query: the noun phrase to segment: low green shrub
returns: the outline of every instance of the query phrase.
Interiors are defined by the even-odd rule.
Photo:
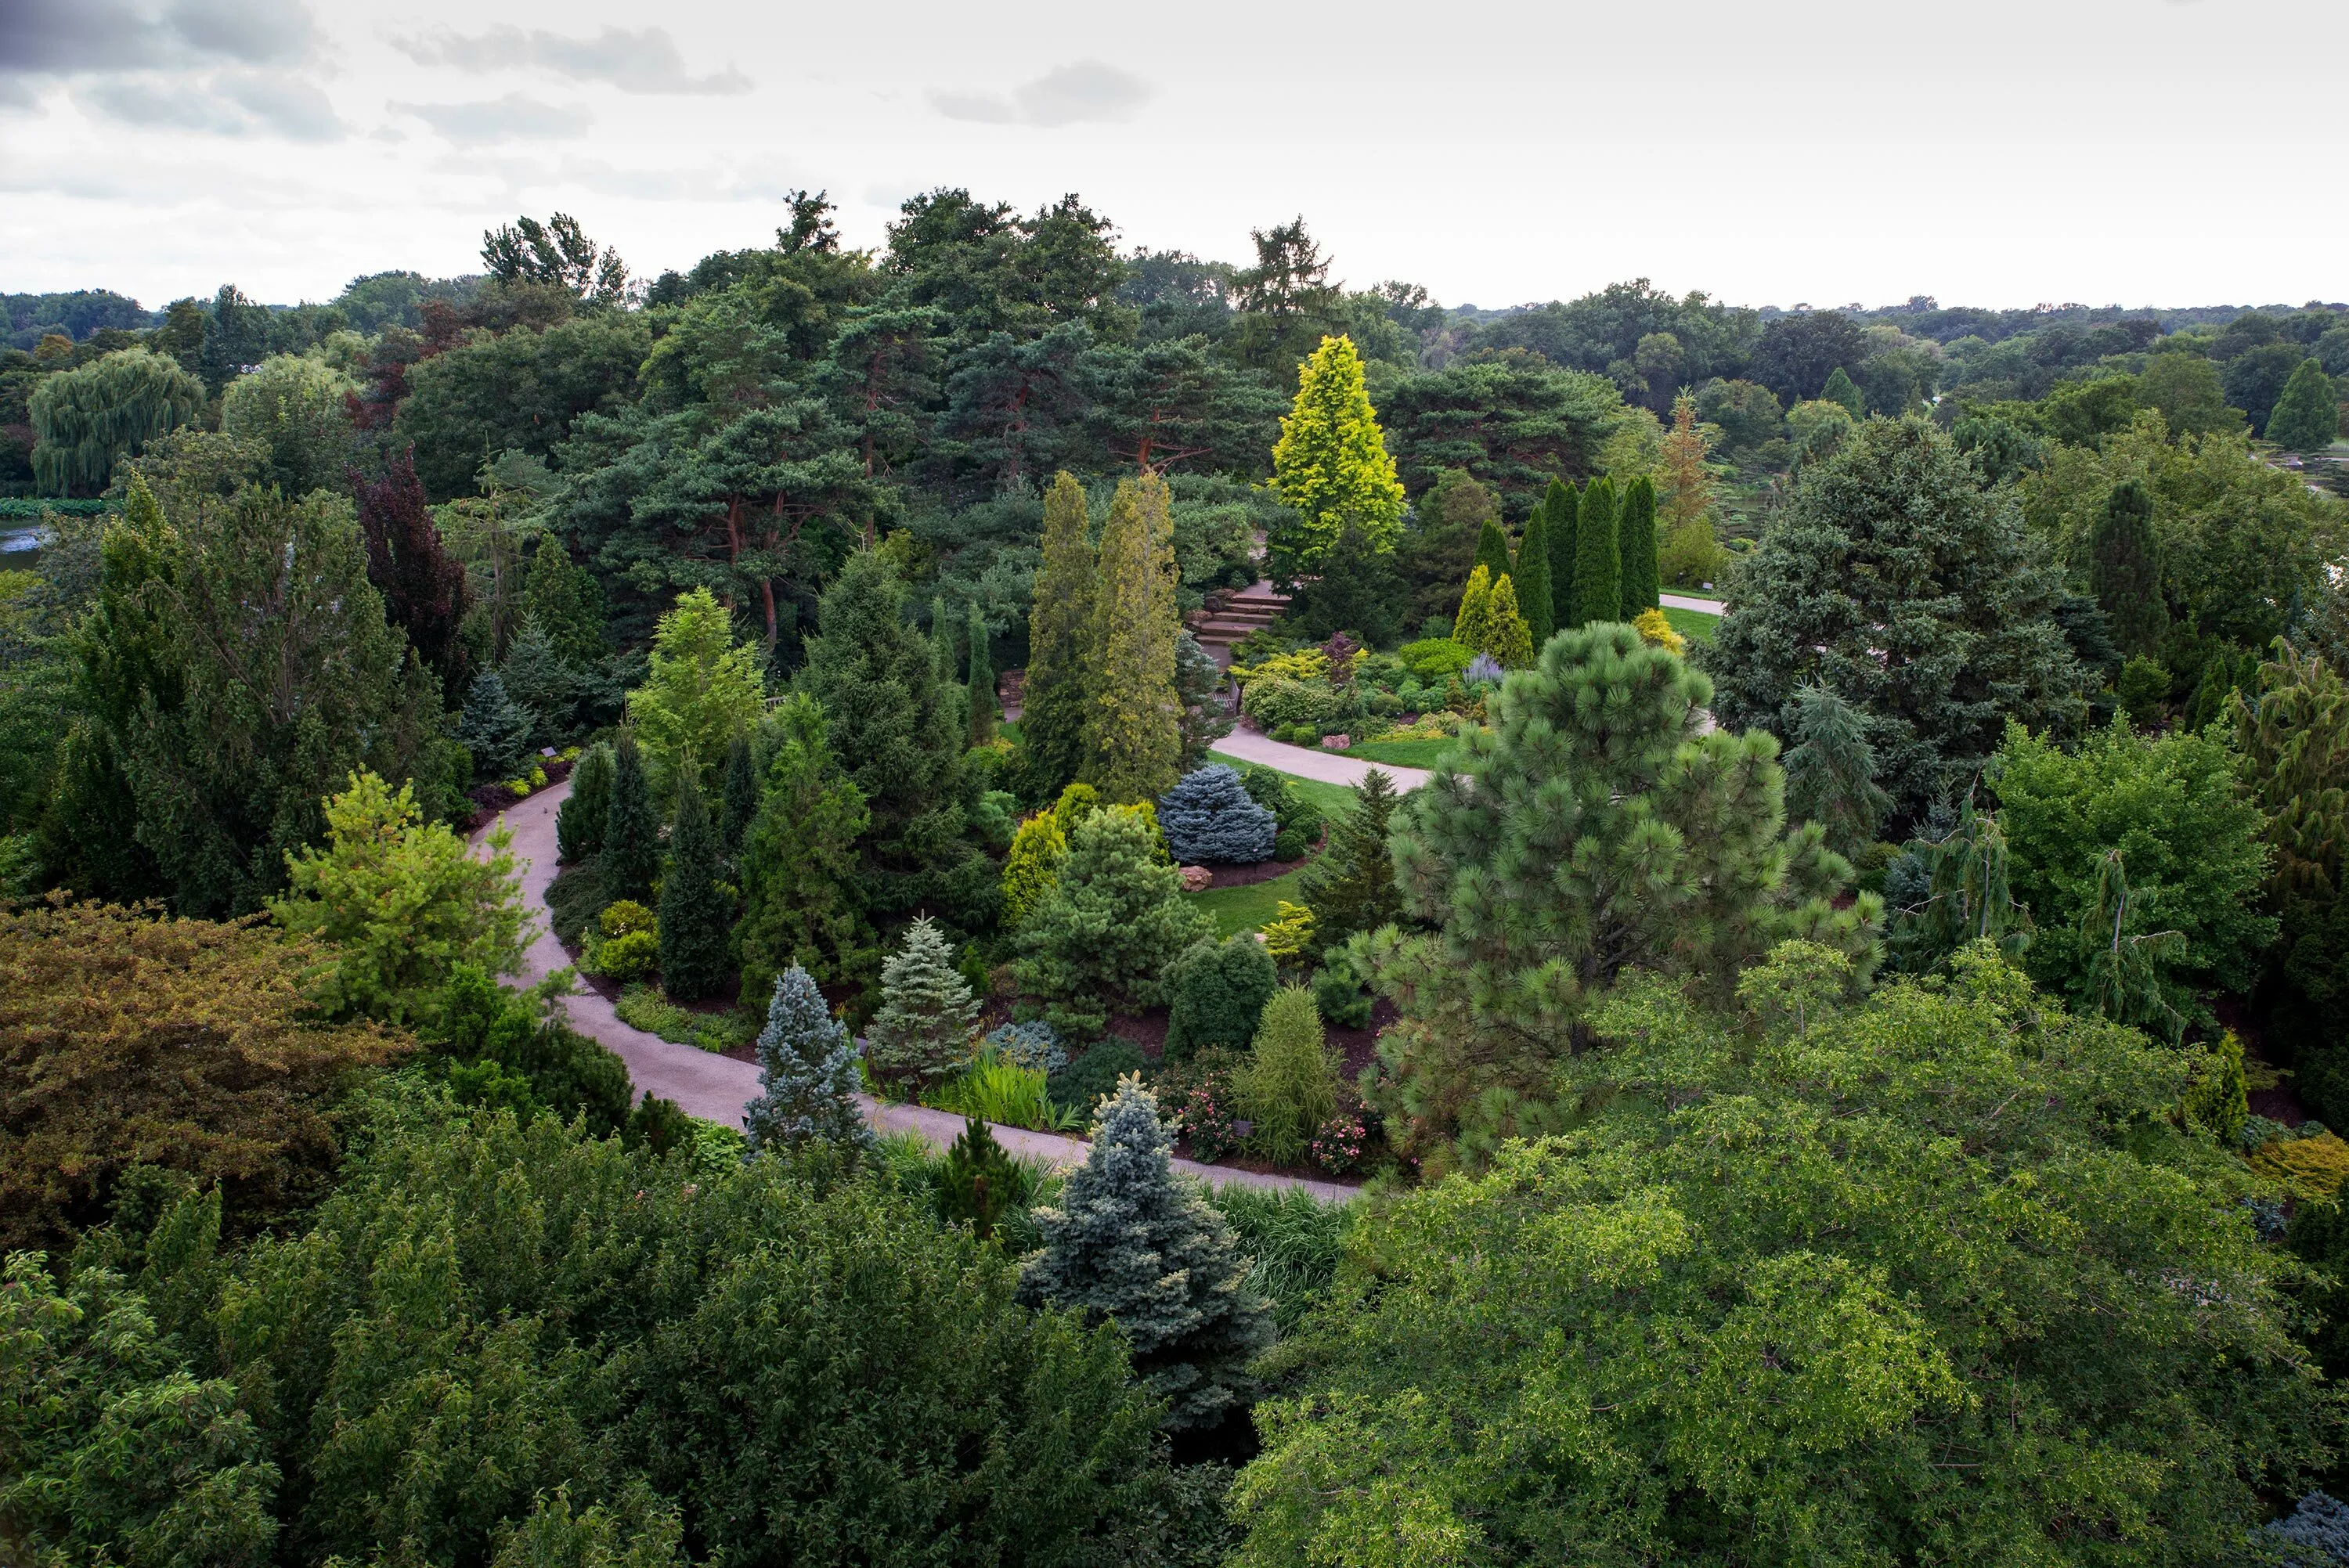
[[[650,931],[628,931],[598,943],[589,954],[583,954],[582,966],[596,974],[625,983],[639,980],[657,968],[659,951],[657,934]]]
[[[544,894],[553,933],[566,947],[579,945],[591,926],[595,923],[602,906],[601,879],[596,858],[591,854],[561,868]]]
[[[1220,942],[1201,941],[1185,951],[1170,969],[1166,983],[1171,1015],[1163,1051],[1167,1061],[1181,1061],[1203,1049],[1221,1047],[1236,1050],[1245,1048],[1254,1035],[1264,1008],[1278,985],[1275,962],[1261,943],[1245,933]]]
[[[1315,999],[1303,986],[1283,987],[1267,1005],[1238,1084],[1240,1107],[1253,1125],[1248,1140],[1252,1148],[1278,1165],[1301,1161],[1310,1140],[1336,1109],[1336,1078]]]
[[[731,1014],[713,1015],[695,1012],[672,1002],[648,985],[632,984],[626,986],[614,1009],[622,1021],[672,1043],[690,1045],[717,1055],[750,1042],[758,1032],[750,1021]]]
[[[1301,725],[1319,725],[1337,717],[1343,706],[1340,696],[1325,682],[1299,680],[1278,676],[1263,676],[1248,683],[1242,702],[1242,711],[1269,730]]]
[[[1112,1037],[1093,1046],[1062,1069],[1050,1075],[1049,1087],[1053,1103],[1079,1119],[1080,1124],[1092,1116],[1098,1099],[1112,1092],[1120,1077],[1145,1069],[1145,1059],[1139,1047],[1122,1037]]]

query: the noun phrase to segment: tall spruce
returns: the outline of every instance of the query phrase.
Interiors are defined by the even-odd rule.
[[[582,754],[573,769],[569,790],[557,816],[558,857],[568,864],[601,851],[610,812],[614,787],[615,759],[612,746],[599,742]]]
[[[1534,508],[1521,534],[1513,573],[1517,606],[1527,625],[1533,648],[1538,651],[1557,630],[1550,565],[1549,519],[1553,495],[1564,486],[1554,480],[1552,489]]]
[[[1621,564],[1618,532],[1617,499],[1612,479],[1602,477],[1593,482],[1582,498],[1576,535],[1575,601],[1574,625],[1583,625],[1621,619]]]
[[[678,799],[658,905],[658,943],[664,991],[676,1001],[694,1001],[713,994],[722,985],[727,970],[728,937],[733,916],[730,899],[720,886],[721,865],[719,840],[694,771],[680,769]]]
[[[1171,491],[1159,475],[1148,474],[1119,482],[1102,536],[1092,639],[1099,659],[1086,775],[1110,803],[1154,799],[1179,778],[1182,752],[1182,704],[1175,688],[1177,642],[1181,630],[1171,519]]]
[[[729,863],[739,862],[747,830],[758,811],[761,791],[754,749],[748,736],[737,736],[730,746],[723,788],[719,836],[722,851]]]
[[[623,901],[648,902],[660,862],[659,823],[640,751],[631,732],[623,730],[616,748],[614,776],[599,865],[604,903]]]
[[[1195,1187],[1177,1180],[1168,1160],[1169,1140],[1152,1094],[1131,1076],[1102,1104],[1085,1163],[1069,1176],[1061,1203],[1035,1213],[1045,1245],[1024,1263],[1018,1293],[1024,1302],[1077,1312],[1089,1322],[1114,1321],[1132,1346],[1133,1372],[1149,1392],[1166,1402],[1165,1426],[1176,1430],[1214,1427],[1246,1407],[1256,1391],[1246,1367],[1274,1337],[1270,1305],[1246,1284],[1250,1264],[1229,1226]]]
[[[743,1110],[745,1137],[752,1152],[796,1150],[818,1143],[855,1154],[872,1152],[876,1145],[856,1099],[860,1085],[855,1051],[845,1026],[833,1017],[812,975],[795,963],[776,978],[765,1027],[756,1040],[762,1093]]]
[[[982,608],[975,598],[968,606],[966,634],[967,661],[966,685],[968,696],[969,736],[973,744],[983,744],[994,738],[999,710],[989,633]]]
[[[512,700],[497,671],[486,669],[473,678],[460,718],[457,735],[472,757],[477,781],[498,781],[517,776],[530,754],[534,724],[533,714]]]
[[[873,934],[855,900],[856,843],[870,820],[861,792],[841,769],[828,744],[823,709],[805,693],[793,693],[783,701],[771,719],[777,744],[764,783],[761,805],[745,835],[740,865],[746,910],[738,927],[745,994],[755,995],[794,963],[831,981],[866,981],[877,966]]]
[[[2105,612],[2107,634],[2113,645],[2124,656],[2150,657],[2168,632],[2169,618],[2163,595],[2157,541],[2153,530],[2153,497],[2143,480],[2131,477],[2114,485],[2091,536],[2091,576],[2096,600]]]
[[[1824,830],[1828,847],[1848,859],[1874,841],[1892,805],[1890,797],[1876,783],[1877,761],[1857,710],[1828,688],[1814,684],[1800,688],[1790,732],[1797,743],[1785,758],[1786,815],[1794,822],[1816,822]]]
[[[1090,539],[1088,503],[1083,487],[1067,472],[1057,474],[1045,498],[1041,560],[1034,583],[1021,727],[1037,794],[1049,797],[1077,778],[1087,761],[1096,664],[1094,606],[1100,589],[1098,558]]]
[[[1633,479],[1626,490],[1618,526],[1621,603],[1619,618],[1629,624],[1645,611],[1661,608],[1661,585],[1658,562],[1655,485],[1652,477],[1644,473]]]
[[[980,1005],[956,965],[954,950],[934,921],[926,916],[915,920],[905,932],[903,946],[885,963],[881,975],[882,1004],[866,1029],[866,1057],[874,1073],[889,1081],[932,1088],[968,1060]]]
[[[1404,911],[1388,847],[1389,827],[1401,798],[1390,775],[1374,766],[1354,788],[1355,804],[1330,822],[1328,846],[1303,875],[1299,896],[1314,914],[1312,944],[1317,954],[1343,944],[1352,936],[1401,920]]]
[[[1497,519],[1487,517],[1479,531],[1475,561],[1485,567],[1490,580],[1496,583],[1503,577],[1510,575],[1516,569],[1506,533]]]

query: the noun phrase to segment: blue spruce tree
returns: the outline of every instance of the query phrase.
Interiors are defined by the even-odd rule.
[[[745,1109],[745,1131],[751,1150],[799,1149],[812,1143],[827,1143],[854,1155],[873,1152],[877,1146],[855,1098],[860,1086],[854,1048],[844,1026],[832,1016],[813,980],[802,967],[793,963],[777,980],[766,1026],[757,1040],[763,1095]]]

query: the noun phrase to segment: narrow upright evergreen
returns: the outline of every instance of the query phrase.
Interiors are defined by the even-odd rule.
[[[1473,569],[1454,620],[1453,640],[1474,651],[1482,651],[1490,631],[1494,580],[1487,566],[1480,561]]]
[[[1532,662],[1535,646],[1526,617],[1521,614],[1513,579],[1506,576],[1495,583],[1490,600],[1487,627],[1480,651],[1490,655],[1505,670],[1524,668]]]
[[[1486,568],[1490,580],[1495,582],[1514,573],[1514,562],[1506,534],[1497,520],[1488,517],[1484,521],[1478,538],[1476,562]]]
[[[758,812],[761,791],[754,751],[747,736],[737,736],[730,747],[723,791],[719,834],[722,851],[729,862],[739,861],[748,827]]]
[[[1820,394],[1820,399],[1841,406],[1856,419],[1865,418],[1866,405],[1862,395],[1845,369],[1838,365],[1828,376]]]
[[[717,992],[727,972],[727,941],[733,919],[732,902],[719,886],[721,869],[718,832],[709,817],[694,769],[679,769],[679,796],[658,907],[658,934],[663,988],[673,1000],[695,1001]]]
[[[2153,500],[2143,480],[2132,478],[2115,484],[2091,536],[2091,578],[2095,596],[2106,615],[2109,638],[2123,656],[2149,657],[2167,632],[2168,622],[2152,522]]]
[[[523,769],[530,753],[534,721],[532,714],[512,699],[497,672],[486,669],[472,681],[459,726],[459,738],[472,756],[477,781],[496,782],[513,777]]]
[[[966,632],[967,655],[967,683],[970,720],[970,738],[973,744],[982,744],[994,738],[999,711],[988,630],[981,606],[975,599],[968,603]]]
[[[1621,563],[1619,546],[1616,492],[1611,479],[1602,478],[1594,481],[1583,497],[1577,526],[1574,625],[1619,621],[1621,617]]]
[[[1545,498],[1546,555],[1548,569],[1554,631],[1566,629],[1575,624],[1574,612],[1576,604],[1575,573],[1582,492],[1563,479],[1554,478]]]
[[[1181,767],[1183,707],[1175,689],[1176,647],[1181,629],[1171,516],[1171,492],[1163,479],[1149,474],[1120,482],[1102,534],[1092,643],[1098,660],[1084,777],[1095,784],[1106,802],[1123,804],[1153,799],[1175,783]]]
[[[1533,509],[1519,540],[1513,576],[1518,609],[1528,627],[1532,646],[1537,653],[1557,629],[1551,582],[1548,521],[1552,497],[1547,493]],[[1551,493],[1565,488],[1554,480]]]
[[[1621,579],[1621,620],[1630,624],[1644,611],[1661,608],[1661,585],[1658,563],[1656,517],[1656,489],[1651,476],[1642,474],[1631,480],[1625,494],[1618,531]]]
[[[660,864],[659,819],[653,805],[649,784],[633,733],[623,730],[616,750],[614,775],[599,868],[605,903],[626,900],[647,903]]]
[[[569,791],[557,816],[558,856],[564,863],[573,863],[602,850],[611,807],[615,769],[613,748],[601,742],[584,752],[574,766]]]
[[[752,1152],[792,1150],[820,1142],[854,1153],[871,1153],[876,1145],[856,1099],[860,1085],[854,1048],[845,1026],[833,1017],[812,977],[795,963],[777,977],[765,1027],[756,1041],[763,1093],[744,1109],[745,1137]]]
[[[1402,798],[1388,773],[1372,767],[1354,788],[1355,806],[1330,820],[1328,846],[1305,872],[1300,889],[1301,900],[1314,912],[1313,949],[1317,954],[1343,943],[1354,934],[1402,920],[1404,909],[1388,845],[1390,822]]]
[[[1069,1176],[1061,1204],[1036,1212],[1045,1245],[1024,1263],[1019,1289],[1021,1301],[1079,1312],[1090,1322],[1112,1319],[1132,1344],[1133,1373],[1152,1394],[1167,1402],[1166,1427],[1176,1429],[1213,1427],[1244,1406],[1255,1390],[1246,1367],[1273,1338],[1270,1306],[1245,1284],[1250,1265],[1228,1224],[1195,1187],[1175,1179],[1155,1100],[1136,1076],[1120,1080],[1115,1095],[1103,1102],[1085,1164]]]
[[[1099,566],[1090,536],[1086,491],[1072,476],[1058,473],[1045,498],[1041,560],[1034,583],[1021,727],[1038,795],[1048,797],[1078,777],[1088,758],[1087,736],[1092,722],[1095,648],[1094,604],[1099,593]]]

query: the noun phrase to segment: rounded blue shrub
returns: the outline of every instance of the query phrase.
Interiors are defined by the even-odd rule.
[[[1253,800],[1234,769],[1214,764],[1185,775],[1158,800],[1159,823],[1169,849],[1179,863],[1257,863],[1270,858],[1278,825],[1273,813]]]

